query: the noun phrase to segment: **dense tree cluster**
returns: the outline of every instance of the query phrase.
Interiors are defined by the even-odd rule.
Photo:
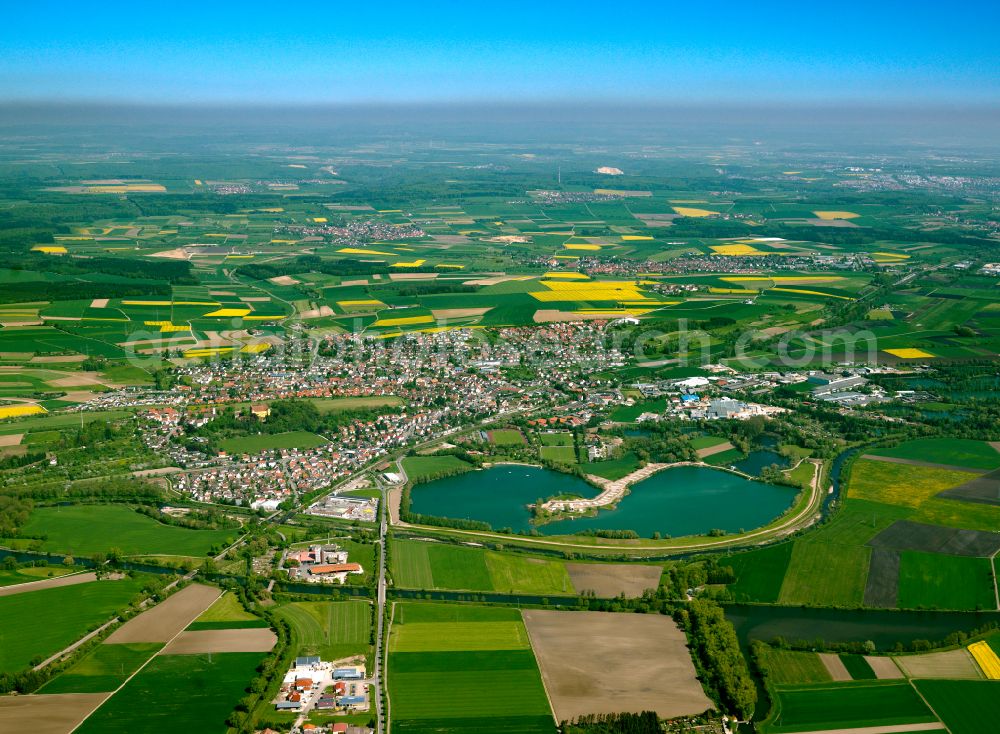
[[[27,522],[33,508],[32,500],[0,495],[0,537],[13,537],[17,535],[20,528]]]
[[[686,632],[694,653],[694,659],[706,688],[715,693],[713,697],[720,702],[724,709],[742,719],[747,719],[753,712],[757,696],[756,689],[741,651],[735,631],[725,617],[723,609],[712,601],[695,598],[687,606],[676,611],[673,617]]]

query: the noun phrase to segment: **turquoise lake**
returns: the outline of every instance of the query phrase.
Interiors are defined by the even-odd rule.
[[[665,470],[633,486],[615,510],[601,510],[597,516],[562,520],[536,527],[542,535],[563,535],[588,530],[632,530],[647,538],[655,532],[675,536],[702,534],[716,528],[731,532],[763,526],[785,511],[795,498],[796,490],[750,480],[724,471],[698,466],[682,466]],[[414,513],[488,522],[494,529],[510,528],[515,532],[532,530],[527,504],[558,494],[573,494],[588,498],[597,496],[599,491],[576,477],[536,467],[516,465],[501,465],[417,485],[411,489],[411,509]]]

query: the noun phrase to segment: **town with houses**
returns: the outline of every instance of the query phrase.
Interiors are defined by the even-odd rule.
[[[105,395],[80,410],[149,405],[145,413],[150,429],[142,434],[144,442],[178,470],[172,477],[175,489],[197,500],[237,504],[272,512],[284,501],[338,484],[366,467],[378,465],[392,451],[507,416],[532,415],[528,422],[539,427],[578,427],[601,421],[612,408],[636,402],[625,392],[639,393],[644,398],[668,398],[666,411],[642,413],[637,421],[739,419],[780,414],[786,409],[769,403],[768,397],[780,387],[794,386],[803,400],[821,401],[845,411],[896,397],[869,383],[867,375],[898,370],[892,365],[848,366],[832,371],[776,371],[742,372],[723,364],[704,365],[707,376],[628,382],[608,376],[628,363],[628,358],[614,343],[616,330],[614,322],[551,323],[542,328],[499,328],[497,340],[486,342],[475,331],[459,329],[433,334],[414,334],[395,340],[390,350],[381,341],[334,334],[310,361],[262,355],[235,361],[206,362],[178,367],[178,383],[166,390],[130,388]],[[270,404],[276,400],[349,398],[362,395],[398,397],[403,404],[367,419],[357,419],[339,427],[320,446],[251,452],[208,452],[195,432],[228,410],[246,413],[262,423],[269,420]],[[307,511],[317,515],[369,522],[375,518],[376,500],[332,493],[315,502]],[[591,456],[599,458],[602,450],[597,446]],[[532,368],[521,376],[524,363]],[[451,399],[458,392],[464,400]]]

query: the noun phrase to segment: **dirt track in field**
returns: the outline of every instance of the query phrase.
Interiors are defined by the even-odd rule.
[[[34,734],[65,734],[73,729],[92,711],[111,695],[111,693],[65,694],[11,696],[0,697],[0,732],[30,732]]]
[[[269,628],[251,628],[247,629],[211,630],[183,631],[159,653],[162,655],[237,652],[269,652],[276,644],[276,636]]]
[[[573,719],[581,715],[633,711],[654,710],[662,719],[701,713],[713,707],[696,676],[684,634],[669,617],[661,615],[620,614],[597,612],[564,612],[548,610],[524,610],[523,616],[541,671],[546,690],[557,720]]]
[[[699,459],[703,459],[706,457],[729,450],[734,448],[733,444],[726,440],[725,442],[712,446],[700,449],[696,452]]]
[[[111,644],[142,642],[167,642],[177,635],[212,604],[221,594],[216,588],[199,584],[192,584],[171,596],[161,603],[131,619],[119,628],[107,638],[106,643]]]
[[[589,589],[599,597],[606,598],[616,597],[623,593],[628,597],[638,597],[647,589],[657,589],[663,569],[658,566],[649,566],[633,564],[603,564],[567,563],[566,567],[574,587],[579,594]]]

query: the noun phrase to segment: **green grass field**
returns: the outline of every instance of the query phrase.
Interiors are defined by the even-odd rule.
[[[390,652],[425,652],[446,649],[452,651],[470,651],[530,649],[530,645],[524,625],[518,620],[511,621],[448,622],[446,629],[436,622],[414,622],[398,625],[390,645]]]
[[[768,734],[872,726],[888,726],[931,722],[936,719],[909,682],[874,683],[866,682],[787,687],[779,689],[772,722],[763,728]]]
[[[537,434],[538,439],[543,446],[574,446],[574,441],[573,434],[568,431],[559,431],[557,432],[541,432]]]
[[[226,729],[225,721],[240,699],[264,656],[260,653],[214,653],[206,654],[157,656],[119,691],[101,706],[76,731],[82,734],[132,734],[138,731],[183,731],[189,734],[215,734]]]
[[[908,441],[891,448],[874,449],[868,453],[876,455],[989,470],[1000,468],[1000,453],[986,442],[968,439],[950,438],[928,438]]]
[[[94,628],[108,621],[134,599],[141,589],[141,579],[123,579],[116,581],[100,581],[23,593],[0,598],[0,671],[16,671],[27,667],[32,660],[46,657],[66,647]]]
[[[840,659],[850,674],[853,680],[872,680],[876,679],[876,675],[868,663],[862,655],[854,654],[841,654]]]
[[[202,557],[214,546],[224,546],[234,540],[237,534],[235,530],[195,530],[162,524],[127,507],[119,505],[75,505],[63,507],[50,507],[35,509],[22,531],[25,536],[46,536],[42,546],[45,551],[67,552],[77,555],[90,555],[117,547],[124,555],[157,554]]]
[[[962,681],[940,680],[921,680],[915,682],[916,687],[947,726],[951,734],[983,734],[1000,721],[1000,681]]]
[[[158,643],[130,643],[126,644],[100,644],[92,652],[42,687],[38,692],[46,694],[69,693],[86,693],[114,691],[136,670],[163,646]]]
[[[394,396],[372,396],[367,397],[323,398],[315,398],[310,400],[317,408],[320,413],[338,412],[348,410],[370,409],[381,407],[389,407],[401,405],[403,401],[399,398]]]
[[[466,606],[402,603],[397,605],[390,636],[389,655],[389,689],[394,731],[425,734],[433,732],[444,734],[473,731],[536,734],[553,734],[555,726],[535,659],[518,611],[514,609]],[[428,695],[429,691],[447,691],[445,696]]]
[[[707,435],[705,436],[696,436],[689,439],[689,441],[692,447],[696,450],[713,447],[728,442],[728,438]]]
[[[996,603],[990,559],[965,557],[931,553],[908,551],[900,555],[899,592],[898,600],[900,608],[930,608],[964,610],[995,609]]]
[[[299,655],[319,655],[328,661],[359,654],[367,654],[370,646],[371,608],[369,603],[358,601],[340,602],[293,602],[279,606],[275,613],[290,623]]]
[[[719,564],[732,567],[736,576],[736,581],[728,587],[736,601],[752,601],[768,603],[777,602],[781,592],[783,580],[791,558],[794,543],[787,542],[733,555],[720,559]]]
[[[831,682],[830,674],[816,653],[772,648],[767,648],[763,662],[768,672],[768,681],[773,684],[793,684],[820,683]]]
[[[191,631],[204,630],[253,628],[268,627],[267,621],[260,617],[254,615],[243,608],[237,596],[228,591],[186,628]]]
[[[309,449],[318,447],[328,443],[325,439],[315,434],[305,431],[292,431],[284,433],[251,435],[226,439],[219,442],[220,448],[230,454],[255,453],[272,450],[297,448],[302,449]]]
[[[452,472],[456,473],[474,470],[472,465],[455,456],[449,455],[411,456],[403,459],[402,465],[409,479],[415,483],[426,481],[430,478],[446,472]]]
[[[782,585],[779,601],[783,604],[793,604],[845,606],[860,605],[863,599],[871,548],[860,546],[838,545],[806,540],[797,540],[794,544],[787,572]]]
[[[581,463],[580,467],[586,474],[593,474],[613,481],[626,476],[640,467],[640,461],[636,455],[631,453],[627,453],[619,458],[595,462]]]
[[[520,431],[515,429],[497,429],[497,430],[488,431],[491,443],[500,446],[520,446],[524,444],[524,438]]]
[[[574,446],[542,446],[539,450],[539,457],[544,460],[567,464],[573,464],[577,462],[577,455]]]
[[[259,618],[245,610],[240,603],[239,598],[231,592],[225,593],[197,618],[195,622],[215,622],[255,620]]]
[[[571,594],[575,593],[564,562],[474,548],[403,539],[394,541],[391,562],[394,583],[402,588],[480,591],[494,591],[530,594]]]
[[[633,422],[641,415],[646,412],[657,413],[663,413],[667,408],[667,399],[657,399],[653,400],[637,401],[633,406],[621,406],[614,409],[611,414],[610,418],[614,421],[627,423]]]
[[[21,568],[11,571],[0,571],[0,586],[10,586],[62,576],[79,571],[79,566],[32,566]]]
[[[494,591],[502,592],[532,594],[573,594],[575,589],[563,562],[512,554],[489,551],[484,554]]]
[[[121,410],[112,411],[96,411],[83,413],[57,414],[51,414],[17,420],[3,421],[0,425],[0,434],[8,434],[49,431],[62,428],[70,428],[79,427],[81,423],[89,423],[100,420],[109,421],[119,420],[131,415],[131,411]]]

